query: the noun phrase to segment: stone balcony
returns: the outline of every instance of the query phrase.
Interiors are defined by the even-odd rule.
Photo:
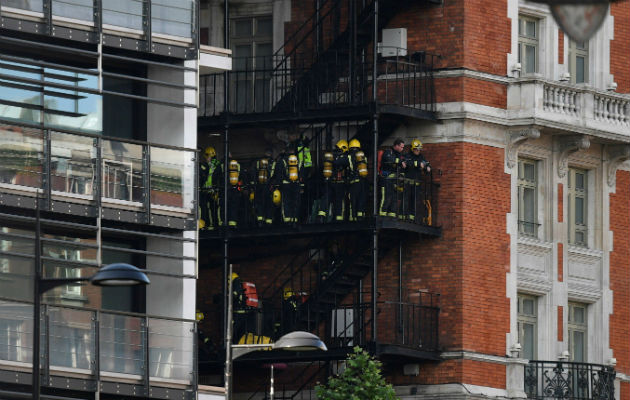
[[[515,80],[508,87],[508,119],[515,125],[528,125],[532,124],[560,131],[584,134],[617,141],[630,142],[630,95],[595,89],[584,85],[574,85],[568,83],[528,77]]]

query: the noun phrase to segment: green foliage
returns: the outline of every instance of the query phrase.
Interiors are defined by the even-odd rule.
[[[346,368],[339,376],[330,378],[326,385],[317,385],[315,389],[318,399],[323,400],[397,400],[394,389],[391,384],[387,384],[384,378],[381,374],[381,363],[373,359],[367,352],[356,346],[353,353],[349,356],[346,362]]]

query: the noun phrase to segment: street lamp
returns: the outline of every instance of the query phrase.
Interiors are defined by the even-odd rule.
[[[268,344],[244,344],[230,345],[231,349],[232,360],[254,351],[265,350],[278,350],[301,351],[316,351],[314,350],[328,351],[325,343],[317,336],[311,333],[302,331],[295,331],[284,335],[274,343]],[[272,362],[270,369],[270,400],[274,400],[274,366]],[[227,400],[231,400],[232,391],[231,384],[226,383],[226,392]]]

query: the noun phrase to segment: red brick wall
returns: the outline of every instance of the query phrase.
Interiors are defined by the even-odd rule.
[[[626,374],[630,374],[630,324],[630,272],[628,268],[630,257],[630,226],[628,222],[630,218],[630,173],[626,171],[617,171],[616,193],[610,195],[610,228],[613,233],[613,251],[610,255],[610,288],[613,293],[613,312],[610,316],[610,343],[614,356],[617,360],[616,370]],[[625,399],[629,398],[621,396]]]
[[[558,276],[557,278],[559,282],[563,282],[563,243],[559,243],[557,244],[558,250],[558,265],[557,263],[558,269]]]
[[[618,85],[617,92],[626,93],[630,93],[630,60],[630,1],[612,2],[611,9],[611,14],[614,18],[614,40],[611,41],[610,48],[610,58],[611,60],[610,73],[614,75],[614,80]]]
[[[558,31],[558,63],[560,64],[564,64],[564,33],[560,28]]]
[[[560,342],[564,341],[563,340],[563,306],[558,306],[557,317],[557,327],[558,325],[557,332],[557,340]]]
[[[563,222],[563,185],[562,183],[558,183],[558,222]]]
[[[507,108],[507,86],[502,84],[479,80],[471,78],[458,77],[456,78],[439,78],[435,80],[436,90],[436,100],[438,103],[447,102],[455,102],[464,101],[503,109]]]

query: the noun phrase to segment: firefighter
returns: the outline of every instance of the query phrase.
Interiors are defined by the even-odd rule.
[[[241,208],[241,203],[242,197],[241,193],[242,189],[242,183],[240,180],[240,164],[234,159],[232,159],[230,153],[230,158],[227,169],[228,177],[227,200],[229,204],[227,211],[227,225],[230,227],[236,228],[238,224],[238,215]]]
[[[327,151],[323,153],[323,161],[321,181],[322,181],[322,194],[319,202],[318,217],[319,222],[327,222],[329,216],[331,203],[331,180],[333,175],[334,163],[334,156],[333,152]]]
[[[221,224],[220,219],[218,203],[219,189],[219,185],[221,181],[221,162],[217,159],[215,150],[211,145],[204,150],[203,159],[199,165],[199,180],[200,194],[199,198],[200,204],[200,215],[203,223],[199,222],[202,229],[212,229]]]
[[[361,148],[360,142],[356,139],[352,139],[349,143],[349,152],[347,157],[348,165],[348,177],[347,175],[349,197],[350,201],[349,220],[354,221],[365,218],[365,211],[367,191],[367,177],[368,173],[367,166],[367,158]]]
[[[253,200],[254,206],[254,211],[257,223],[260,226],[264,224],[271,224],[273,215],[272,196],[270,181],[272,173],[273,158],[272,157],[272,149],[267,149],[264,156],[255,162],[254,173],[251,180],[251,185],[254,189],[254,196]]]
[[[423,206],[418,204],[423,190],[423,177],[431,171],[429,163],[421,153],[422,147],[422,142],[418,139],[414,139],[411,144],[411,149],[410,153],[405,155],[405,164],[406,162],[405,177],[406,209],[406,218],[414,222],[417,214],[421,211]]]
[[[246,305],[246,298],[242,280],[237,273],[232,273],[230,278],[232,282],[232,291],[233,323],[233,342],[237,343],[240,338],[247,332],[247,322],[249,309]]]
[[[334,158],[333,163],[333,172],[331,180],[333,210],[333,214],[335,221],[343,221],[345,212],[346,180],[346,168],[347,162],[348,142],[342,138],[336,143],[336,147],[333,153]]]
[[[404,148],[404,141],[400,138],[396,138],[393,143],[392,147],[384,151],[381,160],[380,182],[381,196],[379,211],[379,216],[387,216],[394,217],[398,216],[397,210],[398,208],[398,195],[400,186],[396,185],[398,180],[402,175],[402,171],[406,168],[406,163],[403,158],[402,151]]]
[[[280,187],[281,197],[281,212],[283,223],[297,223],[300,204],[300,167],[298,158],[295,153],[295,150],[290,147],[284,153],[278,162],[274,162],[272,181],[275,186]]]

